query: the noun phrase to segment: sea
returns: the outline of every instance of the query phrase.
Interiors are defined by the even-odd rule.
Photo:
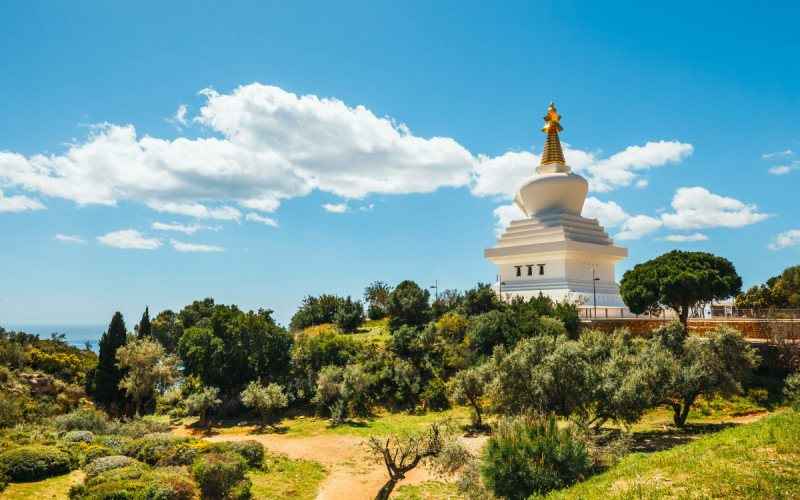
[[[100,324],[0,324],[7,331],[25,332],[31,334],[38,334],[41,339],[49,339],[53,333],[65,335],[65,341],[71,345],[81,348],[87,347],[96,352],[98,351],[98,343],[101,336],[106,329],[108,325]]]

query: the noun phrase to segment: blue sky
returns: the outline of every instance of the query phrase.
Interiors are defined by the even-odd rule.
[[[675,248],[709,251],[731,259],[749,287],[800,261],[797,192],[800,180],[800,74],[796,3],[756,4],[547,2],[349,2],[339,5],[305,2],[27,2],[0,3],[0,277],[0,323],[103,323],[119,308],[133,325],[146,304],[155,312],[207,296],[247,308],[270,307],[285,324],[303,295],[327,292],[360,296],[366,283],[378,279],[393,283],[408,278],[460,290],[495,279],[495,270],[481,253],[495,242],[496,225],[518,215],[506,206],[517,182],[534,169],[544,138],[540,120],[552,99],[562,115],[568,162],[591,182],[585,215],[598,217],[631,255],[618,266],[618,275],[634,264]]]

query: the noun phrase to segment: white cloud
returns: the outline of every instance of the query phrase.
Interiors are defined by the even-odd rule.
[[[78,236],[72,235],[66,235],[59,233],[54,236],[56,240],[67,243],[81,244],[85,244],[86,240]]]
[[[204,205],[197,203],[190,204],[186,203],[180,203],[156,201],[151,201],[147,205],[156,211],[190,216],[203,219],[208,218],[222,220],[239,220],[241,217],[241,212],[234,208],[229,206],[214,207],[210,208]]]
[[[128,229],[108,233],[104,235],[94,238],[99,242],[105,245],[125,249],[141,249],[150,250],[158,248],[162,245],[161,241],[155,238],[147,238],[138,231],[133,229]]]
[[[573,149],[567,144],[563,145],[565,159],[574,172],[586,175],[592,191],[605,192],[632,185],[640,189],[648,185],[647,180],[638,178],[639,172],[680,161],[692,153],[693,149],[692,145],[673,141],[648,142],[643,146],[630,146],[622,151],[604,159],[599,159],[595,153]],[[535,168],[540,162],[540,155],[524,151],[522,152],[508,152],[498,157],[490,157],[479,155],[472,174],[473,182],[471,190],[474,195],[513,199],[516,189],[523,180],[534,174]]]
[[[187,111],[187,107],[185,104],[181,104],[178,109],[174,117],[174,121],[184,126],[188,125],[186,118]]]
[[[786,165],[781,165],[770,167],[768,170],[769,173],[775,175],[784,175],[789,173],[792,171],[800,169],[800,161],[795,161],[790,164]]]
[[[362,206],[361,206],[357,209],[362,212],[370,212],[374,211],[374,204],[370,203],[370,204]]]
[[[658,230],[663,224],[660,219],[644,215],[636,215],[630,217],[621,224],[622,231],[615,235],[614,239],[621,240],[634,240],[650,234]]]
[[[40,210],[45,209],[45,206],[37,200],[21,195],[5,196],[2,190],[0,190],[0,212],[19,212],[29,210]]]
[[[678,163],[693,153],[693,145],[674,141],[661,141],[655,142],[648,142],[643,146],[629,146],[624,150],[605,159],[589,164],[585,169],[589,176],[590,189],[597,192],[608,192],[617,188],[629,186],[637,180],[638,172],[644,171],[671,163]]]
[[[792,229],[783,232],[777,235],[772,243],[767,246],[771,250],[778,250],[788,248],[796,248],[800,249],[800,230],[796,229]]]
[[[336,213],[343,213],[349,210],[347,203],[343,203],[333,204],[328,203],[323,205],[323,207],[327,212]]]
[[[598,219],[601,225],[605,227],[614,227],[618,226],[630,218],[630,215],[621,208],[615,201],[603,202],[594,197],[588,197],[585,201],[582,213],[583,217]]]
[[[154,222],[150,225],[152,229],[162,231],[168,231],[181,232],[187,234],[193,234],[199,230],[214,230],[219,228],[210,227],[198,224],[162,223],[164,222]]]
[[[787,150],[766,153],[762,155],[762,159],[767,160],[771,160],[781,158],[791,157],[796,154],[791,150],[787,149]]]
[[[170,242],[173,248],[179,252],[224,252],[225,248],[217,246],[201,244],[182,242],[177,240],[171,239]]]
[[[638,180],[637,180],[634,186],[638,189],[642,189],[648,186],[649,185],[649,181],[644,179],[640,179]]]
[[[256,213],[248,213],[246,216],[246,220],[262,223],[262,224],[274,227],[278,227],[278,223],[275,219],[263,216]]]
[[[597,219],[604,228],[620,227],[621,231],[613,237],[619,240],[634,240],[653,233],[661,227],[662,223],[659,219],[645,215],[629,215],[620,205],[613,201],[603,202],[594,197],[588,197],[585,202],[582,214],[584,217]]]
[[[513,203],[508,205],[502,205],[497,207],[492,211],[496,219],[495,228],[495,235],[499,238],[504,232],[510,223],[511,221],[524,218],[525,216],[516,204]]]
[[[702,233],[693,233],[691,234],[672,234],[668,235],[664,238],[666,241],[679,242],[691,242],[704,241],[708,240],[708,236]]]
[[[469,187],[476,196],[510,197],[518,182],[533,173],[539,157],[531,152],[510,152],[494,158],[476,156],[449,137],[421,137],[413,134],[408,127],[388,117],[379,117],[363,106],[350,106],[337,99],[289,93],[277,87],[253,83],[223,94],[208,89],[202,92],[207,99],[195,117],[188,116],[188,108],[180,106],[173,120],[177,123],[195,123],[206,128],[211,135],[197,138],[179,137],[173,140],[139,135],[133,125],[100,124],[94,127],[88,139],[70,144],[62,154],[24,156],[13,152],[0,152],[0,183],[72,201],[79,205],[100,204],[113,206],[122,201],[142,203],[157,211],[206,219],[241,220],[241,209],[274,212],[282,200],[320,190],[347,199],[359,199],[371,194],[429,193],[443,187]],[[692,152],[691,144],[663,141],[628,148],[602,160],[594,153],[577,150],[565,145],[565,156],[576,172],[585,173],[594,189],[605,191],[638,183],[640,171],[679,161]],[[543,142],[543,135],[534,139]]]
[[[675,212],[661,214],[661,219],[666,226],[672,229],[687,230],[717,227],[740,227],[758,222],[768,217],[767,213],[759,213],[756,204],[746,204],[733,198],[716,195],[701,187],[683,187],[676,190],[671,204]]]

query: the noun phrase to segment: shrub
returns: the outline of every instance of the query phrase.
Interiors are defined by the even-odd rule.
[[[521,418],[501,425],[496,434],[488,440],[483,453],[482,474],[487,485],[497,496],[513,499],[522,499],[535,494],[543,494],[555,489],[562,488],[580,479],[588,472],[589,458],[585,444],[571,428],[558,429],[555,417],[552,415],[546,418]]]
[[[441,379],[437,378],[429,380],[419,398],[423,401],[426,410],[440,411],[448,409],[450,406],[446,393],[446,388]]]
[[[151,469],[139,464],[115,468],[86,479],[83,485],[75,486],[70,490],[70,498],[74,500],[126,499],[192,500],[197,497],[197,489],[185,470],[171,467]]]
[[[79,430],[69,431],[61,438],[65,441],[70,442],[76,442],[91,443],[95,437],[91,431]]]
[[[796,372],[788,376],[785,381],[784,393],[788,402],[795,411],[800,411],[800,372]]]
[[[87,407],[79,409],[67,414],[55,417],[54,422],[56,428],[67,431],[78,430],[90,431],[96,433],[101,434],[107,431],[109,424],[109,420],[105,413],[96,409]]]
[[[87,480],[113,469],[134,466],[142,466],[142,463],[130,457],[122,455],[112,455],[94,459],[83,469],[86,474],[86,478]]]
[[[32,445],[26,445],[0,454],[0,470],[4,470],[6,475],[14,481],[28,481],[37,480],[67,473],[70,469],[70,457],[65,453],[54,446]]]
[[[248,498],[250,489],[249,481],[244,478],[247,470],[247,463],[243,457],[237,454],[228,453],[226,454],[209,454],[201,456],[192,467],[192,475],[200,488],[201,496],[208,499],[227,499]]]
[[[146,417],[126,421],[116,422],[110,426],[110,433],[126,436],[135,439],[151,434],[158,433],[164,433],[169,431],[170,427],[168,423],[155,420]]]
[[[126,454],[127,455],[150,465],[187,465],[191,463],[196,455],[196,450],[191,446],[196,440],[192,438],[175,436],[167,434],[155,434],[132,441],[127,447]]]
[[[98,458],[110,456],[116,454],[116,451],[108,447],[99,445],[92,444],[87,447],[84,451],[85,463],[89,463]]]
[[[132,440],[132,439],[126,436],[110,435],[105,436],[100,436],[96,437],[93,444],[109,448],[114,452],[110,454],[124,454]]]
[[[231,451],[232,451],[242,456],[246,461],[250,468],[260,468],[263,463],[265,456],[265,451],[263,445],[257,441],[253,440],[245,440],[243,441],[236,441],[228,443]]]

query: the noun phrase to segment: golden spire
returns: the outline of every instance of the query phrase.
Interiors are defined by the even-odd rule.
[[[558,133],[564,129],[560,124],[561,116],[557,114],[554,103],[551,102],[546,116],[544,117],[545,125],[542,129],[547,135],[540,165],[559,164],[565,165],[565,161],[560,143]]]

